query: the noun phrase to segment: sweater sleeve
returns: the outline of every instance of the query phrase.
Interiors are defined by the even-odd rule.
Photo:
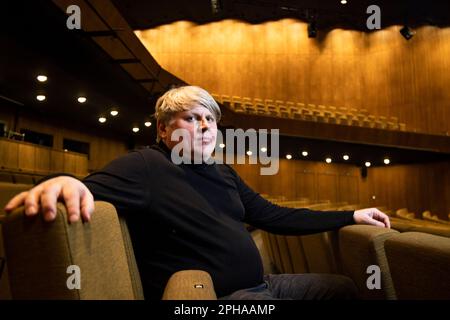
[[[118,211],[122,213],[127,211],[140,210],[148,208],[151,201],[151,193],[149,189],[150,182],[149,175],[148,166],[142,154],[137,151],[133,151],[112,161],[102,169],[87,176],[82,182],[86,185],[93,195],[95,200],[100,200],[112,203]]]
[[[272,233],[286,235],[301,235],[310,234],[338,229],[338,228],[355,223],[353,217],[354,211],[315,211],[304,208],[291,208],[279,206],[270,202],[251,189],[233,170],[237,183],[238,190],[240,197],[245,209],[245,215],[244,222],[261,229]]]

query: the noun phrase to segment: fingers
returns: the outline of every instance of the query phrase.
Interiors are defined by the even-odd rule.
[[[56,218],[57,210],[56,206],[57,204],[58,198],[61,192],[61,185],[57,184],[53,184],[45,187],[42,192],[40,198],[43,216],[45,221],[51,221]]]
[[[25,215],[30,216],[36,215],[39,211],[40,207],[40,193],[42,189],[39,185],[38,187],[33,188],[30,190],[25,198],[24,203],[25,211]]]
[[[384,228],[387,226],[384,223],[372,218],[369,219],[369,224],[380,227]]]
[[[86,188],[86,189],[83,193],[82,191],[81,200],[81,215],[83,220],[86,221],[90,221],[91,216],[94,211],[94,199],[90,191]]]
[[[70,185],[64,185],[62,188],[62,196],[64,200],[67,210],[68,219],[69,223],[78,221],[80,217],[80,193],[78,189]]]
[[[377,209],[376,210],[375,214],[377,219],[381,221],[385,224],[385,227],[390,229],[391,227],[389,216],[388,216],[384,213]]]
[[[8,213],[12,211],[22,205],[23,205],[28,194],[28,190],[17,195],[10,200],[4,208],[4,210]]]

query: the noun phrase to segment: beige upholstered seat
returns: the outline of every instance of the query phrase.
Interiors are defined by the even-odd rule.
[[[384,249],[384,242],[388,239],[399,234],[398,231],[373,226],[363,225],[353,225],[341,228],[339,232],[340,254],[342,263],[343,273],[353,279],[358,288],[359,294],[361,299],[395,299],[396,295],[392,283]],[[380,267],[381,275],[381,289],[369,289],[366,284],[369,276],[366,269],[372,265],[376,265]]]
[[[385,242],[385,250],[393,282],[398,299],[450,299],[450,238],[418,232],[406,232],[392,237]]]
[[[41,216],[25,217],[22,208],[16,210],[3,219],[3,236],[9,274],[9,283],[12,299],[144,299],[138,270],[125,221],[119,218],[114,207],[107,202],[95,202],[96,209],[89,224],[80,222],[68,224],[65,207],[58,203],[58,212],[56,220],[51,223],[44,222]],[[189,299],[194,298],[215,299],[213,285],[203,271],[190,271],[176,276],[180,281],[171,280],[171,288],[166,289],[165,299],[171,299],[173,293],[177,293],[175,298]],[[80,267],[81,288],[69,290],[66,283],[69,276],[66,269],[73,264]],[[197,284],[194,291],[182,290],[186,295],[181,295],[177,287],[178,282],[184,287],[188,283]]]

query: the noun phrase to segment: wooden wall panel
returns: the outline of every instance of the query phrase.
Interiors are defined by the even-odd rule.
[[[400,26],[394,26],[372,33],[335,29],[314,39],[308,38],[305,23],[290,18],[256,25],[230,20],[201,25],[185,22],[178,22],[154,29],[136,32],[141,40],[161,66],[189,83],[199,85],[214,93],[249,97],[288,100],[310,103],[368,109],[371,114],[396,117],[407,124],[407,130],[444,135],[450,131],[450,36],[450,29],[427,26],[419,28],[413,39],[406,41],[399,33]]]
[[[18,144],[11,141],[9,141],[5,139],[0,139],[0,167],[11,168],[17,168],[19,165],[18,155],[18,151],[19,145]]]
[[[49,148],[40,148],[36,147],[35,150],[35,164],[34,171],[39,172],[49,172],[50,170],[51,164],[50,166],[51,149]]]
[[[18,164],[20,169],[25,170],[33,171],[35,168],[35,147],[31,145],[25,144],[19,144],[18,153]]]
[[[376,206],[385,206],[393,210],[405,207],[419,217],[423,211],[430,210],[443,219],[447,219],[447,215],[450,211],[450,163],[438,163],[415,165],[398,165],[382,167],[369,168],[367,178],[361,178],[360,169],[351,165],[337,164],[328,164],[305,161],[290,161],[282,159],[280,163],[280,171],[274,176],[260,176],[259,171],[259,165],[232,165],[245,182],[256,191],[274,196],[284,196],[290,199],[308,198],[312,201],[327,200],[334,202],[347,202],[351,204],[361,204],[367,207]],[[269,181],[264,184],[260,181]]]
[[[55,172],[64,172],[64,153],[63,151],[55,150],[51,150],[50,167],[50,171]]]

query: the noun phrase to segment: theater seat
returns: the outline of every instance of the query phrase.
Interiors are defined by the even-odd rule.
[[[386,254],[393,282],[398,299],[416,299],[420,300],[435,299],[450,300],[450,238],[418,232],[405,232],[386,240],[385,245]]]
[[[62,204],[58,204],[58,216],[53,223],[44,222],[41,215],[32,218],[24,216],[22,207],[3,217],[3,238],[9,274],[9,282],[12,299],[59,299],[90,300],[117,299],[132,300],[144,298],[139,274],[125,221],[117,215],[115,208],[107,202],[95,202],[96,209],[89,224],[80,222],[68,224],[66,210]],[[172,277],[171,288],[166,290],[164,299],[215,299],[212,281],[203,271],[190,270]],[[68,278],[77,272],[67,268],[74,265],[79,267],[81,289],[68,289]],[[195,289],[178,291],[179,287],[189,287]]]
[[[358,289],[360,298],[373,300],[376,299],[395,299],[396,295],[393,286],[388,264],[386,258],[384,247],[385,241],[390,238],[399,234],[399,232],[395,230],[365,225],[352,225],[344,227],[339,230],[339,240],[340,254],[342,263],[343,273],[353,279]],[[380,267],[381,275],[381,289],[369,289],[367,285],[367,280],[374,271],[367,272],[367,268],[372,265],[376,265]]]

